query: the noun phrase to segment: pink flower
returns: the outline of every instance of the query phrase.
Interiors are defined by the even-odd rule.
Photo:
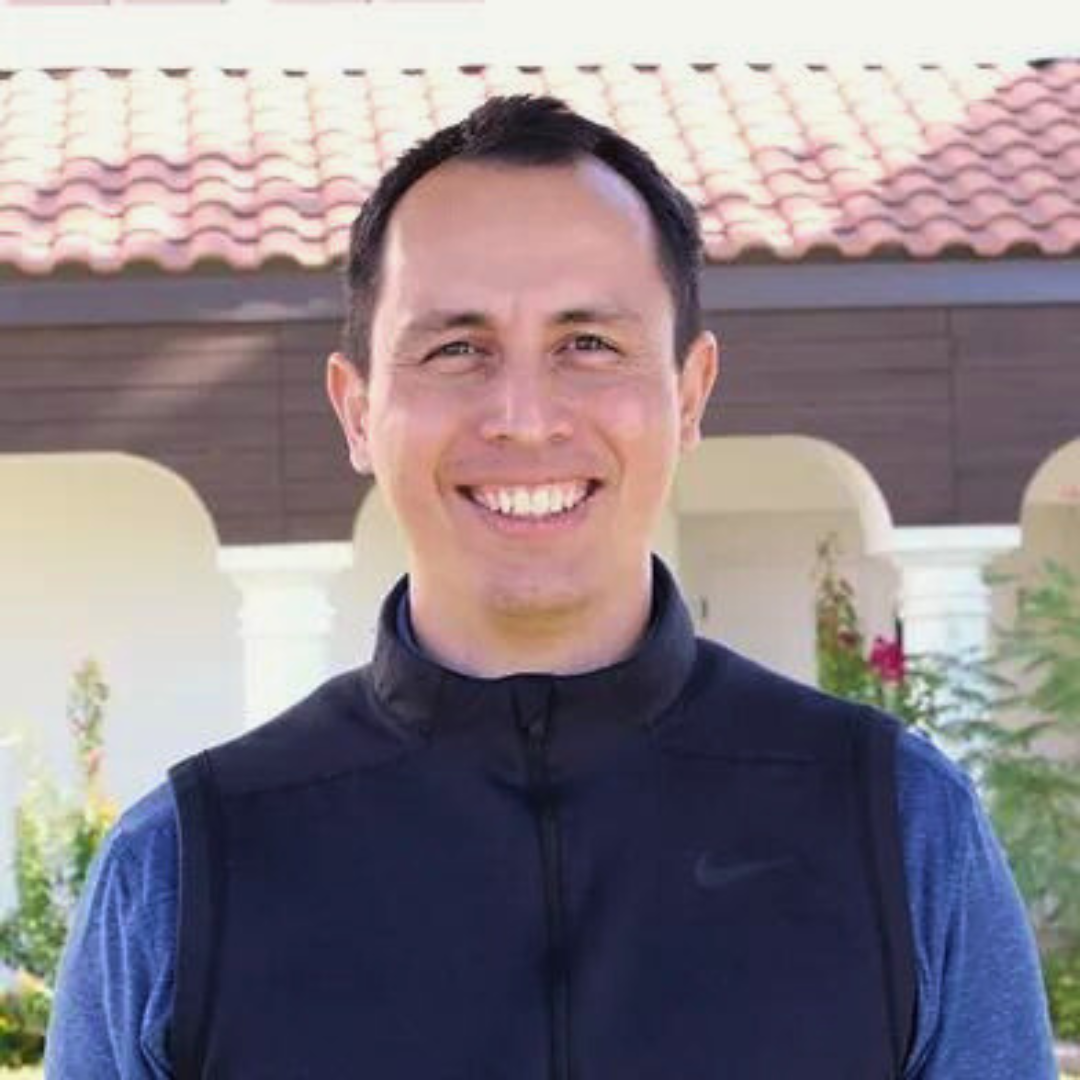
[[[897,683],[902,682],[905,676],[905,658],[901,645],[897,642],[887,640],[879,635],[874,638],[869,664],[883,682],[890,683]]]

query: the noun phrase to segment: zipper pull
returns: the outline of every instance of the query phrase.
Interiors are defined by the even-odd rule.
[[[547,737],[548,729],[548,717],[543,714],[535,714],[528,717],[519,717],[519,725],[533,746],[541,745]]]
[[[539,676],[534,679],[529,679],[515,688],[513,699],[516,723],[532,747],[541,748],[548,737],[551,724],[551,700],[553,687],[549,676]]]

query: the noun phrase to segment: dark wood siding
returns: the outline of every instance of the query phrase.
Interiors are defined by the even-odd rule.
[[[846,312],[770,312],[712,317],[710,325],[723,344],[723,371],[709,411],[707,429],[710,434],[797,434],[821,438],[839,445],[864,463],[884,490],[897,520],[908,524],[953,521],[954,487],[951,412],[951,372],[948,312],[937,310],[880,311],[863,310]]]
[[[1020,497],[1037,464],[1058,446],[1080,436],[1080,307],[1049,307],[1015,312],[996,308],[956,312],[952,319],[955,347],[957,518],[983,515],[983,506],[999,506],[1007,492]]]
[[[899,524],[1002,523],[1017,520],[1024,488],[1049,452],[1080,435],[1080,307],[1059,306],[711,314],[709,324],[723,340],[722,374],[706,417],[707,435],[800,434],[830,440],[855,455],[876,478]],[[123,450],[153,459],[185,476],[208,505],[224,543],[346,539],[367,483],[350,471],[344,440],[325,394],[325,356],[337,344],[338,326],[330,322],[0,330],[0,452]]]

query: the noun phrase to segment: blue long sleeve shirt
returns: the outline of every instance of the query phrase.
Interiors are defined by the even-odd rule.
[[[1049,1019],[1033,934],[998,840],[969,778],[925,737],[903,731],[897,753],[898,800],[917,967],[916,1033],[903,1080],[1053,1080],[1056,1076]],[[178,890],[178,829],[170,785],[166,781],[129,808],[113,828],[96,856],[64,953],[46,1045],[46,1080],[164,1080],[173,1078],[166,1040],[171,1015]]]

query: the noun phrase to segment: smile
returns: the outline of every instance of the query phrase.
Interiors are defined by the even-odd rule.
[[[459,489],[471,502],[485,510],[502,518],[532,521],[549,520],[568,516],[589,499],[600,485],[597,480],[573,479],[536,485],[481,485]]]

